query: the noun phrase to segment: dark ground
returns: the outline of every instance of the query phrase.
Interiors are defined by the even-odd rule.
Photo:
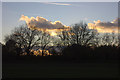
[[[3,70],[2,73],[3,79],[6,78],[38,78],[106,78],[104,79],[113,78],[118,78],[120,77],[119,72],[119,65],[118,61],[114,60],[110,61],[102,61],[86,60],[82,60],[78,62],[79,61],[65,60],[64,58],[58,57],[14,57],[12,58],[5,58],[3,59],[2,70]]]

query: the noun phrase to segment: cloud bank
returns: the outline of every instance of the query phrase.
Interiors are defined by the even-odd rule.
[[[51,35],[55,35],[56,34],[57,36],[56,32],[59,32],[65,30],[63,29],[67,29],[70,27],[63,24],[59,21],[52,22],[47,20],[48,19],[46,19],[42,17],[37,16],[36,18],[32,17],[30,18],[27,16],[22,15],[20,19],[21,20],[25,21],[28,26],[28,28],[33,29],[44,31],[51,33]]]
[[[30,18],[27,16],[22,15],[20,19],[21,20],[25,21],[28,26],[28,28],[33,29],[34,29],[47,32],[52,36],[59,35],[57,34],[64,30],[70,30],[70,27],[63,24],[59,21],[52,22],[47,20],[48,19],[46,19],[42,17],[37,16],[36,18],[32,17]],[[88,23],[88,27],[89,29],[93,29],[97,30],[98,33],[113,33],[111,32],[118,33],[119,32],[118,27],[118,21],[120,24],[120,18],[118,18],[116,19],[111,22],[103,22],[99,20],[95,21],[92,23]]]
[[[118,33],[118,22],[120,22],[120,19],[118,18],[116,19],[111,22],[103,22],[99,20],[97,21],[92,22],[94,23],[88,23],[89,30],[90,29],[94,29],[98,31],[100,33],[112,33],[113,32]]]

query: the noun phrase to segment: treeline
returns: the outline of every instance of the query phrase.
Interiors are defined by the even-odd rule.
[[[64,49],[62,52],[63,52],[63,56],[66,56],[64,57],[76,60],[118,60],[120,57],[119,50],[120,52],[120,47],[112,46],[102,46],[93,48],[79,45],[75,44],[72,45],[65,48]]]
[[[89,29],[86,23],[82,22],[79,23],[75,24],[67,30],[64,26],[62,29],[62,30],[56,37],[50,36],[50,34],[44,30],[42,30],[40,31],[35,29],[33,30],[29,28],[25,25],[23,25],[14,29],[10,35],[5,36],[5,45],[2,46],[3,56],[15,56],[13,55],[19,56],[24,53],[25,55],[25,52],[27,56],[33,56],[34,53],[31,50],[35,49],[36,50],[42,49],[42,56],[45,56],[46,50],[48,50],[51,54],[51,56],[63,56],[72,59],[77,59],[75,60],[84,59],[118,59],[120,55],[119,54],[119,45],[118,34],[114,33],[107,33],[101,34],[97,32],[97,31],[93,29]],[[49,46],[56,46],[58,50],[57,50],[54,48],[49,48]],[[46,55],[46,56],[50,56],[50,54]]]

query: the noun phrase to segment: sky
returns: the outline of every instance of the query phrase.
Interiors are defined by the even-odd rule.
[[[11,33],[11,32],[15,27],[19,27],[19,25],[23,24],[27,21],[24,19],[20,21],[20,17],[21,18],[23,14],[23,16],[27,16],[29,20],[32,16],[33,17],[37,18],[35,17],[39,16],[39,18],[43,17],[44,19],[49,21],[55,23],[55,21],[61,21],[56,23],[58,23],[62,25],[70,26],[71,25],[80,22],[82,20],[87,23],[89,23],[94,24],[92,23],[99,25],[100,27],[102,23],[103,26],[103,23],[101,22],[105,22],[104,26],[105,25],[110,24],[107,22],[110,22],[116,19],[117,19],[118,15],[118,2],[3,2],[2,5],[2,41],[3,43],[4,36]],[[113,24],[109,23],[112,25],[115,25]],[[96,23],[95,22],[96,20]],[[39,25],[39,22],[38,23]]]

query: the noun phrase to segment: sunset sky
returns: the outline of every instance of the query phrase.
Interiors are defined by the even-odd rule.
[[[103,27],[108,27],[104,29],[111,29],[116,28],[117,25],[116,25],[118,14],[118,2],[3,2],[2,5],[2,24],[3,28],[2,39],[3,40],[5,35],[9,34],[14,28],[20,26],[18,25],[24,24],[27,20],[25,19],[20,20],[21,18],[26,16],[28,20],[32,17],[34,17],[34,20],[38,19],[36,17],[40,18],[40,21],[36,22],[38,23],[34,22],[38,25],[41,20],[45,20],[45,23],[49,23],[49,25],[51,25],[50,22],[54,24],[52,28],[54,27],[55,29],[54,25],[58,25],[58,23],[60,28],[62,24],[63,25],[69,26],[73,24],[81,21],[82,20],[86,22],[88,24],[95,24],[99,27],[96,28]],[[33,23],[32,24],[33,26]]]

